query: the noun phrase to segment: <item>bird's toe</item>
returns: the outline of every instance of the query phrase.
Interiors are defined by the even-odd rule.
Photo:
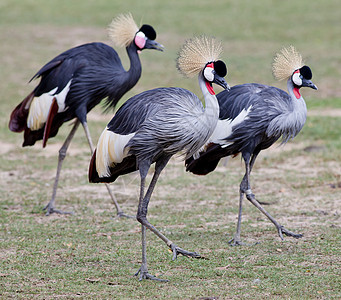
[[[296,238],[296,239],[304,237],[303,236],[303,234],[297,234],[292,232],[288,230],[283,227],[281,227],[281,232],[287,236],[290,236]],[[283,237],[282,238],[283,240]]]
[[[148,273],[148,269],[147,271],[142,265],[137,272],[136,271],[135,276],[138,276],[140,273],[139,280],[140,281],[144,280],[142,279],[146,279],[153,280],[162,282],[166,282],[170,281],[166,279],[161,279]]]
[[[173,256],[172,260],[173,260],[177,259],[177,255],[180,254],[184,256],[195,258],[204,258],[199,253],[195,252],[191,252],[183,249],[173,244],[171,246],[172,253],[173,251]]]

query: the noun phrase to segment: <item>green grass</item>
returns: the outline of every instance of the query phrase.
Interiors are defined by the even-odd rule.
[[[0,144],[0,298],[33,299],[63,298],[68,299],[133,299],[214,299],[341,299],[340,221],[341,179],[341,121],[340,56],[341,42],[339,35],[341,8],[337,0],[317,1],[222,1],[161,1],[155,0],[133,1],[84,1],[0,0]],[[143,74],[136,87],[124,96],[121,103],[136,93],[158,86],[181,86],[201,95],[196,79],[185,79],[176,71],[175,60],[180,46],[186,38],[203,33],[222,39],[224,48],[223,58],[229,66],[228,81],[230,85],[247,82],[260,82],[286,89],[285,83],[276,83],[271,74],[271,63],[275,52],[283,46],[294,44],[302,54],[313,71],[313,80],[320,90],[302,90],[308,109],[307,123],[297,138],[281,148],[275,147],[261,153],[252,172],[253,190],[259,200],[270,204],[264,207],[289,230],[305,234],[301,240],[286,237],[283,242],[278,238],[275,227],[255,208],[245,201],[242,228],[242,240],[250,245],[232,248],[227,244],[234,234],[238,209],[238,188],[245,169],[239,157],[221,163],[215,172],[203,178],[186,173],[179,159],[173,159],[162,174],[149,207],[149,219],[161,231],[180,246],[188,250],[197,251],[208,259],[197,260],[180,257],[173,262],[167,246],[149,232],[147,250],[150,273],[171,280],[167,283],[139,281],[133,275],[141,264],[140,225],[132,220],[114,218],[115,213],[104,186],[87,183],[89,149],[82,130],[76,133],[63,168],[56,202],[59,209],[75,211],[73,216],[45,216],[41,209],[50,199],[59,150],[71,126],[63,125],[57,137],[50,140],[46,149],[42,149],[40,143],[33,147],[21,148],[22,135],[10,132],[7,126],[10,112],[33,88],[35,83],[26,84],[41,66],[60,52],[79,44],[94,41],[108,42],[105,27],[117,13],[132,11],[137,22],[149,23],[154,26],[158,34],[157,40],[166,46],[165,52],[142,51]],[[136,212],[139,180],[136,173],[118,179],[112,186],[124,211],[132,215]],[[95,142],[113,113],[101,115],[102,107],[96,107],[89,115],[89,126]],[[124,49],[117,49],[124,65],[128,67],[128,60]]]

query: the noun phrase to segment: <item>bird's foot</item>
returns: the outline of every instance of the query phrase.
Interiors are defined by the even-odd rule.
[[[158,278],[148,273],[148,270],[146,266],[142,265],[141,266],[137,272],[136,271],[135,276],[138,276],[140,273],[139,280],[140,281],[144,280],[142,279],[146,279],[153,280],[163,282],[167,282],[170,280],[162,279]]]
[[[252,244],[241,242],[240,239],[232,238],[234,239],[231,239],[228,243],[229,245],[233,247],[236,246],[251,246],[259,244],[259,242],[252,243]]]
[[[295,238],[297,239],[303,237],[303,234],[296,234],[286,229],[282,226],[278,226],[277,228],[279,236],[282,240],[284,239],[283,236],[284,233],[286,236],[290,236]]]
[[[122,211],[116,213],[118,214],[114,217],[117,218],[123,218],[136,219],[136,218],[135,216],[131,216],[126,214]]]
[[[234,238],[229,241],[228,242],[229,245],[232,246],[241,246],[246,244],[242,242],[241,241]]]
[[[183,254],[181,255],[194,258],[196,258],[200,259],[205,258],[196,252],[190,252],[179,247],[172,243],[170,247],[173,253],[173,257],[172,260],[173,260],[177,259],[177,255],[179,254]]]
[[[75,213],[71,212],[67,212],[56,209],[52,206],[50,206],[49,204],[47,205],[42,209],[47,211],[46,212],[45,215],[48,216],[54,213],[61,214],[68,214],[72,215]]]

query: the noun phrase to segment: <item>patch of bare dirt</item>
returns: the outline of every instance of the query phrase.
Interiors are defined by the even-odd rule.
[[[0,155],[6,154],[7,153],[13,150],[14,148],[15,150],[15,145],[13,144],[8,143],[4,142],[1,142],[0,151]]]

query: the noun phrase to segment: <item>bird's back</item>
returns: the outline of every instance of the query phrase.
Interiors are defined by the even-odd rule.
[[[229,91],[223,91],[217,95],[218,103],[219,101],[220,112],[219,119],[233,119],[237,117],[243,109],[245,109],[251,106],[256,107],[264,107],[269,106],[270,109],[272,103],[284,102],[288,105],[290,105],[290,100],[288,94],[284,91],[275,87],[260,84],[256,83],[249,83],[247,84],[237,85],[232,87]]]
[[[193,124],[193,120],[202,114],[204,110],[203,105],[196,95],[186,89],[178,88],[157,88],[140,93],[127,100],[116,113],[102,134],[108,136],[114,141],[110,145],[97,145],[97,151],[102,151],[109,148],[115,150],[111,157],[118,156],[120,161],[111,161],[112,166],[108,168],[110,175],[109,177],[100,177],[96,168],[96,155],[93,155],[89,170],[89,178],[91,182],[110,182],[115,181],[118,176],[129,173],[138,169],[137,161],[146,161],[155,162],[161,155],[165,154],[170,156],[180,151],[191,152],[198,151],[203,144],[205,140],[198,136],[198,128],[197,124]],[[99,143],[106,143],[100,138]],[[103,153],[100,154],[102,158]]]
[[[12,113],[9,125],[10,129],[17,132],[25,130],[24,141],[23,146],[32,145],[38,140],[43,138],[44,134],[44,127],[31,130],[27,126],[26,122],[29,114],[29,108],[32,100],[45,95],[52,100],[55,95],[64,95],[58,98],[59,109],[53,120],[50,133],[48,137],[52,137],[56,135],[60,126],[65,122],[77,116],[81,122],[85,122],[87,113],[104,98],[109,97],[114,98],[118,94],[117,102],[123,93],[124,85],[121,81],[123,76],[118,75],[126,73],[123,67],[116,51],[111,47],[102,43],[89,43],[68,50],[57,56],[45,65],[35,74],[31,80],[40,78],[40,82],[29,97],[19,104]]]
[[[230,91],[223,91],[217,95],[220,108],[220,114],[217,126],[212,136],[209,140],[205,152],[200,153],[200,158],[196,160],[190,159],[186,161],[187,169],[196,174],[206,174],[214,170],[217,164],[222,157],[238,154],[240,152],[247,152],[251,154],[257,149],[260,150],[268,148],[282,136],[284,141],[296,135],[301,129],[305,121],[305,103],[296,112],[297,106],[293,102],[290,96],[284,91],[275,87],[254,83],[233,86]]]
[[[251,148],[256,146],[260,143],[264,143],[262,149],[268,147],[269,142],[273,142],[283,136],[284,141],[294,137],[300,131],[304,124],[306,115],[306,110],[305,103],[295,103],[289,95],[284,91],[275,87],[253,83],[233,86],[228,94],[224,91],[217,95],[220,107],[220,120],[234,119],[244,110],[248,112],[244,120],[232,128],[232,134],[224,136],[226,140],[235,143],[239,141],[242,143],[241,148],[247,147],[249,141]]]
[[[170,114],[176,116],[178,113],[178,109],[181,109],[180,115],[186,115],[198,113],[203,113],[203,107],[199,99],[194,93],[182,88],[177,88],[158,88],[149,90],[136,95],[127,100],[120,108],[109,123],[108,126],[113,132],[121,134],[129,134],[137,131],[147,119],[154,118],[156,114],[161,115],[165,115]]]
[[[118,134],[124,135],[135,133],[134,137],[130,140],[127,146],[130,148],[130,153],[142,158],[153,154],[156,158],[163,150],[171,155],[183,150],[190,153],[197,151],[201,147],[205,140],[205,136],[206,128],[201,128],[202,124],[198,123],[198,117],[203,114],[204,110],[203,105],[196,95],[186,89],[178,88],[157,88],[137,95],[128,100],[118,111],[108,125],[108,129]]]
[[[71,79],[77,77],[83,69],[92,68],[110,68],[113,72],[118,71],[116,72],[122,71],[123,67],[116,51],[111,47],[102,43],[90,43],[82,45],[70,49],[60,54],[46,64],[33,76],[31,80],[41,77],[41,81],[35,89],[35,96],[39,96],[44,93],[48,92],[57,87],[57,94],[62,90]],[[101,76],[100,72],[97,76]]]

